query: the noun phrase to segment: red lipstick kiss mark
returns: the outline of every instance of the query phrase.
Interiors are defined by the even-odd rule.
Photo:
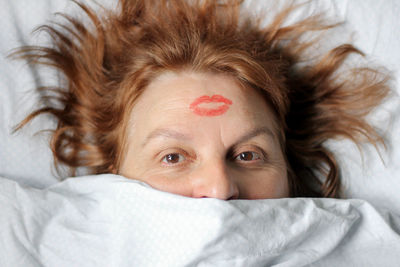
[[[224,114],[229,108],[229,105],[233,104],[232,103],[232,101],[220,95],[214,95],[210,97],[206,95],[205,95],[198,98],[193,102],[190,105],[190,109],[196,114],[202,116],[216,116]],[[219,106],[216,108],[210,108],[200,107],[199,105],[203,103],[220,103],[224,105]]]

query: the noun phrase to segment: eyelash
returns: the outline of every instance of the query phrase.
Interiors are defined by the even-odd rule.
[[[163,155],[161,159],[161,163],[165,166],[178,166],[182,164],[184,164],[183,161],[189,158],[187,153],[183,152],[174,152],[172,153],[168,153]],[[245,160],[237,160],[241,162],[240,164],[251,164],[260,161],[265,162],[266,158],[266,153],[261,149],[257,147],[256,151],[248,150],[244,150],[239,153],[232,153],[228,154],[228,158],[232,159],[234,161],[242,155],[242,154],[247,153],[252,153],[256,159],[247,161]],[[173,155],[177,155],[178,157],[178,161],[180,162],[175,163],[171,163],[167,162],[167,157],[171,156]]]

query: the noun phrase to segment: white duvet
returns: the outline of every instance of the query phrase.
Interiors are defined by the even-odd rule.
[[[13,181],[5,179],[0,179],[0,266],[26,267],[35,266],[228,266],[400,266],[400,217],[389,213],[379,212],[364,200],[309,199],[243,200],[224,201],[215,199],[193,199],[158,191],[142,183],[113,175],[99,175],[71,179],[42,190],[24,187]]]

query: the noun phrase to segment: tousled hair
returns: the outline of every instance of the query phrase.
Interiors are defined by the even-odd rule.
[[[300,64],[311,60],[309,50],[318,42],[318,38],[303,38],[308,34],[318,35],[335,26],[325,23],[322,15],[315,15],[286,26],[286,19],[300,6],[293,4],[281,10],[268,25],[263,26],[261,17],[256,18],[242,8],[242,0],[119,0],[117,9],[96,11],[81,3],[76,2],[87,16],[88,20],[80,20],[62,13],[65,22],[39,27],[50,35],[53,46],[28,46],[20,48],[15,55],[39,64],[45,64],[57,69],[64,75],[66,86],[37,88],[41,93],[44,106],[31,113],[18,125],[18,130],[39,114],[50,114],[57,119],[57,127],[53,130],[51,145],[56,167],[60,164],[69,166],[73,177],[77,167],[87,167],[92,174],[107,173],[121,164],[130,112],[137,98],[151,81],[165,71],[185,71],[221,73],[232,76],[247,87],[259,91],[272,109],[280,130],[280,143],[287,162],[291,196],[340,197],[340,171],[334,156],[324,145],[325,140],[342,137],[349,138],[357,144],[367,141],[375,145],[383,143],[383,139],[365,119],[366,115],[388,95],[387,75],[369,67],[355,67],[346,71],[347,75],[340,71],[345,60],[352,54],[364,55],[351,44],[342,44],[325,53],[311,64],[304,66]]]

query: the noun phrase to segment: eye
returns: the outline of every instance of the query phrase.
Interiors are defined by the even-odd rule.
[[[238,154],[235,158],[235,160],[242,161],[253,161],[260,160],[261,158],[260,154],[256,152],[248,151]]]
[[[163,163],[171,165],[172,164],[176,164],[181,162],[186,159],[185,158],[184,156],[178,153],[172,153],[164,156],[162,160]]]

